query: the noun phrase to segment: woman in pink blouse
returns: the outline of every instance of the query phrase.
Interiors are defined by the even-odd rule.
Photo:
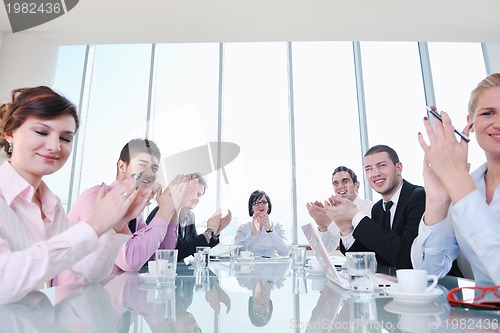
[[[57,283],[57,274],[70,267],[82,283],[100,282],[109,275],[119,247],[128,239],[129,235],[118,234],[115,230],[123,229],[123,222],[128,220],[144,208],[150,198],[138,195],[136,177],[131,177],[108,192],[104,184],[100,188],[93,214],[89,219],[70,228],[59,198],[52,193],[41,178],[59,170],[66,162],[72,151],[72,142],[79,124],[76,108],[72,103],[49,88],[42,86],[14,90],[11,95],[11,102],[0,105],[0,148],[4,149],[9,159],[0,166],[0,305],[19,300],[31,291]]]

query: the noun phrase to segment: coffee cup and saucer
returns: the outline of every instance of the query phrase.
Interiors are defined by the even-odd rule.
[[[250,251],[240,251],[240,255],[238,259],[237,257],[237,261],[242,262],[250,262],[254,260],[254,256],[252,252]]]
[[[400,304],[415,305],[429,304],[438,296],[442,295],[443,291],[436,287],[439,278],[435,275],[429,275],[426,270],[410,269],[401,269],[396,271],[398,283],[389,288],[385,288],[384,290],[389,296],[393,298],[395,302]],[[432,281],[430,285],[428,287],[428,281]]]

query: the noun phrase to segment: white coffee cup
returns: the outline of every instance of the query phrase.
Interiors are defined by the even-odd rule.
[[[148,261],[148,274],[151,276],[156,276],[156,272],[157,270],[156,265],[156,261],[150,260],[152,261]]]
[[[400,291],[407,293],[419,294],[431,292],[434,289],[438,282],[438,277],[435,275],[429,275],[426,270],[412,269],[400,269],[396,271],[396,273],[399,287]],[[428,287],[428,281],[432,281],[432,282]]]
[[[240,251],[240,257],[244,259],[248,259],[253,258],[254,255],[253,254],[251,251]]]

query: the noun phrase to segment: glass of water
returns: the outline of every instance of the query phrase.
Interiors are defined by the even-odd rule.
[[[155,262],[156,260],[156,270],[157,286],[165,286],[169,284],[174,284],[175,282],[176,270],[177,266],[178,250],[168,249],[160,249],[156,251]]]
[[[360,296],[373,296],[375,289],[375,275],[377,264],[375,254],[374,252],[346,252],[346,264],[349,277],[351,295]]]

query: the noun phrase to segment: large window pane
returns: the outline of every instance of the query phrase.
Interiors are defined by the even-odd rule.
[[[486,72],[482,50],[480,43],[428,43],[429,52],[437,107],[449,113],[453,123],[456,128],[462,130],[467,123],[466,119],[468,111],[467,109],[470,93],[482,79],[486,76]],[[484,153],[477,143],[472,133],[469,145],[469,159],[472,171],[485,162]]]
[[[385,144],[396,150],[403,165],[403,178],[414,184],[423,185],[422,168],[423,154],[417,138],[418,132],[422,132],[424,128],[422,119],[426,115],[425,102],[420,63],[417,43],[413,42],[390,43],[386,42],[362,42],[361,49],[369,140],[369,146],[380,144]],[[382,197],[373,191],[375,202]]]
[[[80,183],[75,188],[75,194],[77,195],[86,189],[102,182],[109,184],[116,179],[116,165],[120,151],[126,142],[133,138],[144,138],[146,123],[148,87],[150,68],[151,45],[103,45],[96,47],[94,67],[91,78],[92,82],[88,112],[83,118],[86,124],[84,131],[80,132],[79,150],[81,150],[81,172]]]
[[[241,151],[237,159],[226,167],[229,183],[228,190],[223,192],[223,202],[233,210],[233,221],[228,228],[228,234],[235,235],[238,226],[251,220],[248,211],[248,199],[253,190],[264,190],[271,197],[273,209],[270,217],[272,221],[281,223],[286,227],[288,242],[291,242],[291,224],[292,220],[291,207],[290,147],[287,81],[287,66],[286,43],[251,43],[235,44],[225,44],[224,59],[223,140],[239,144]]]
[[[293,43],[293,76],[294,80],[296,165],[297,177],[297,192],[298,204],[297,211],[299,227],[304,224],[312,221],[306,209],[306,203],[317,200],[322,201],[333,194],[331,179],[332,172],[338,165],[344,165],[352,169],[358,174],[359,180],[363,184],[360,140],[352,42],[305,42],[303,43]],[[299,228],[298,235],[300,244],[308,243]],[[364,197],[363,186],[359,191],[360,196]]]
[[[83,75],[83,71],[85,58],[86,46],[82,45],[78,46],[61,46],[59,49],[58,60],[53,89],[67,98],[78,107],[80,100],[80,94]],[[60,198],[63,205],[66,209],[69,199],[69,191],[73,153],[62,169],[55,173],[44,178],[44,180],[55,194]],[[77,148],[73,145],[73,151]]]
[[[159,44],[158,48],[157,59],[158,64],[153,116],[151,124],[152,128],[152,137],[160,146],[164,160],[176,154],[188,154],[193,149],[207,147],[204,151],[208,150],[209,142],[217,141],[217,124],[219,69],[219,44]],[[201,155],[195,156],[184,155],[183,160],[187,162],[180,167],[165,165],[161,171],[168,172],[168,176],[162,173],[158,180],[164,184],[178,173],[202,172],[207,174],[208,182],[208,188],[205,194],[194,211],[197,218],[197,225],[201,232],[206,229],[206,221],[214,212],[216,208],[216,173],[212,171],[210,160]]]

